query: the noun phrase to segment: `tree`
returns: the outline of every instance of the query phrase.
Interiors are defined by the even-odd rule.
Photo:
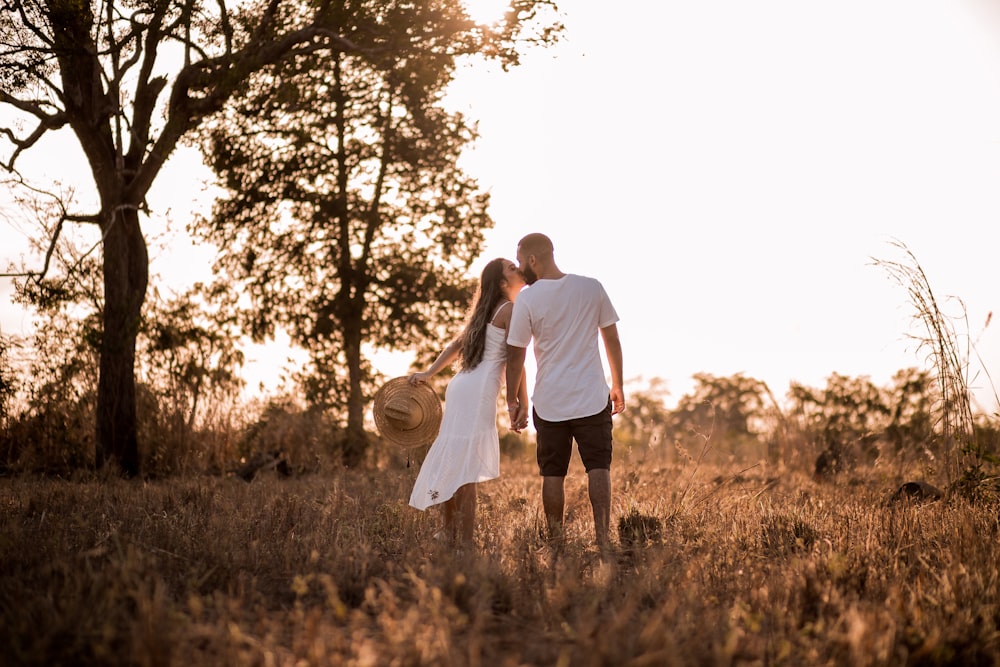
[[[280,0],[251,2],[231,10],[223,0],[205,4],[192,0],[140,0],[124,3],[119,0],[8,0],[0,10],[0,111],[6,112],[0,134],[8,149],[0,162],[6,171],[18,175],[18,159],[52,132],[66,130],[76,139],[90,167],[98,210],[87,212],[64,210],[53,227],[53,244],[66,223],[94,224],[101,232],[104,299],[96,419],[96,464],[113,464],[128,477],[139,473],[136,415],[135,348],[139,319],[149,280],[148,252],[142,229],[142,218],[149,213],[145,197],[176,145],[210,115],[218,111],[251,74],[268,65],[308,53],[357,51],[350,39],[362,31],[379,57],[391,58],[393,45],[379,26],[339,22],[331,29],[331,19],[343,17],[342,5],[321,0],[312,6]],[[412,41],[419,44],[425,36],[411,32]]]
[[[935,400],[935,385],[933,379],[928,371],[909,368],[898,371],[893,378],[893,383],[887,398],[887,405],[890,415],[890,420],[885,430],[885,438],[902,461],[906,454],[930,452],[936,437],[934,430],[933,415]]]
[[[18,370],[23,377],[24,399],[22,408],[12,420],[4,455],[5,463],[19,468],[51,472],[64,472],[83,466],[93,458],[95,405],[100,339],[100,272],[97,258],[80,253],[68,243],[63,243],[53,251],[49,261],[63,277],[40,280],[28,280],[16,285],[16,300],[34,309],[39,319],[27,347],[31,350]],[[70,264],[75,270],[66,274]]]
[[[801,431],[823,450],[816,462],[816,474],[821,475],[851,468],[860,458],[871,459],[877,457],[877,443],[883,434],[890,412],[883,391],[876,387],[867,376],[853,378],[835,373],[828,377],[825,389],[817,391],[795,382],[790,384],[789,397],[791,402],[790,413],[798,420]]]
[[[12,339],[0,334],[0,436],[4,433],[10,413],[12,400],[16,394],[17,386],[9,356],[9,350],[14,344]]]
[[[644,458],[651,453],[655,453],[660,459],[665,459],[672,450],[673,442],[667,442],[666,434],[669,414],[664,401],[669,392],[663,379],[653,378],[647,382],[647,388],[637,388],[628,390],[629,402],[629,409],[618,416],[614,427],[615,444],[624,446],[629,454],[637,452]]]
[[[237,373],[244,361],[243,352],[237,347],[238,335],[231,329],[232,323],[228,310],[212,303],[213,294],[207,293],[204,285],[197,284],[188,292],[163,301],[157,293],[144,312],[141,343],[148,363],[143,364],[145,381],[160,393],[187,433],[194,430],[209,398],[224,400],[234,398],[244,383]]]
[[[6,434],[0,429],[4,463],[26,469],[61,471],[86,466],[94,457],[94,432],[103,310],[101,267],[99,260],[64,237],[50,252],[51,278],[16,280],[16,300],[34,310],[38,319],[31,337],[24,346],[23,362],[16,367],[0,365],[0,374],[9,374],[11,388],[23,387],[20,409],[10,414],[11,429]],[[145,302],[137,339],[141,360],[136,369],[139,410],[138,432],[147,436],[141,440],[145,473],[169,472],[171,462],[191,458],[197,444],[192,437],[210,399],[215,406],[233,397],[242,384],[236,373],[243,360],[231,328],[232,305],[196,285],[188,292],[164,301],[155,288]]]
[[[696,385],[692,392],[681,397],[670,415],[670,427],[678,441],[686,447],[694,447],[697,451],[709,437],[716,445],[716,450],[735,455],[744,445],[758,445],[758,425],[765,415],[765,396],[769,395],[766,385],[761,381],[738,374],[728,377],[719,377],[703,373],[693,375]]]
[[[142,324],[137,344],[138,352],[137,377],[144,392],[138,405],[145,408],[140,415],[141,450],[147,473],[176,473],[196,460],[205,461],[218,452],[206,447],[207,433],[221,420],[227,422],[244,383],[239,374],[244,358],[232,313],[233,308],[224,295],[212,294],[203,284],[196,284],[187,292],[164,299],[154,287],[143,310]]]
[[[343,461],[350,466],[361,461],[367,449],[363,409],[373,388],[374,373],[363,349],[410,349],[453,332],[471,297],[473,284],[466,278],[470,264],[482,253],[483,231],[493,225],[487,212],[488,197],[457,165],[462,150],[476,135],[463,115],[446,110],[441,101],[458,62],[467,56],[496,55],[505,64],[516,62],[516,53],[495,46],[514,39],[543,2],[527,1],[493,29],[471,23],[458,0],[408,1],[363,0],[331,6],[331,22],[340,31],[351,25],[371,26],[350,35],[358,50],[287,60],[264,69],[249,80],[203,137],[214,169],[229,192],[198,229],[222,250],[217,268],[252,297],[249,328],[258,339],[270,336],[277,325],[286,329],[295,342],[310,352],[311,365],[303,378],[313,405],[346,407],[346,438],[342,445]]]

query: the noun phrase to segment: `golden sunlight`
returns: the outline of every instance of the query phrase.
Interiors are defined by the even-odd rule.
[[[477,23],[494,23],[502,18],[509,7],[509,0],[466,0],[465,5],[470,18]]]

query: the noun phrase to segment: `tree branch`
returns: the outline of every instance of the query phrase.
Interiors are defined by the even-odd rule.
[[[51,114],[46,113],[41,102],[31,102],[13,97],[6,92],[0,91],[0,103],[5,103],[18,109],[34,115],[40,122],[26,138],[19,138],[10,127],[0,127],[0,134],[8,139],[15,149],[7,162],[0,161],[0,167],[9,172],[14,172],[17,160],[21,153],[35,145],[49,130],[59,129],[68,123],[68,116],[62,111]]]
[[[131,139],[126,161],[131,169],[138,169],[149,143],[151,122],[156,102],[167,82],[164,77],[151,78],[158,54],[158,46],[162,36],[161,29],[166,6],[163,2],[157,9],[146,28],[145,47],[137,46],[137,52],[144,53],[136,86]]]
[[[325,49],[341,51],[366,52],[349,40],[330,30],[314,25],[291,32],[279,39],[262,43],[251,40],[246,47],[237,52],[203,60],[186,66],[177,74],[169,101],[167,122],[139,170],[129,190],[129,198],[134,201],[146,192],[180,139],[209,115],[220,110],[250,74],[286,58]],[[254,35],[262,34],[259,25]],[[272,6],[280,0],[272,0]]]
[[[222,33],[224,38],[224,48],[226,53],[232,53],[233,39],[234,34],[227,7],[224,0],[218,0],[219,13]]]
[[[98,224],[101,216],[94,214],[77,214],[69,213],[61,196],[30,184],[19,175],[14,180],[14,184],[35,194],[49,198],[59,208],[59,214],[45,250],[42,270],[16,273],[5,273],[0,275],[7,278],[18,277],[32,278],[37,283],[42,281],[48,273],[59,240],[66,223],[81,223]],[[80,264],[100,243],[99,241],[95,246],[88,250],[70,270]]]
[[[30,19],[25,9],[26,4],[22,2],[15,3],[23,25],[47,48],[51,48],[53,44],[52,41],[42,28]],[[4,2],[4,9],[8,9],[11,7],[10,3]]]
[[[50,113],[45,110],[45,106],[52,106],[51,102],[44,100],[24,100],[16,97],[1,89],[0,90],[0,103],[7,104],[23,112],[30,114],[43,121],[54,118],[60,115],[64,115],[60,110],[55,113]]]
[[[107,7],[107,35],[108,49],[98,50],[98,55],[102,57],[110,56],[112,64],[112,71],[110,77],[102,68],[101,72],[102,78],[106,83],[109,91],[120,91],[126,74],[139,60],[143,52],[140,36],[144,29],[142,23],[136,19],[140,12],[134,13],[127,19],[119,13],[116,21],[114,3],[108,2]],[[115,26],[124,22],[128,22],[129,28],[120,38],[116,38],[114,31]],[[134,51],[123,61],[118,60],[126,51],[126,45],[134,40],[136,44]]]

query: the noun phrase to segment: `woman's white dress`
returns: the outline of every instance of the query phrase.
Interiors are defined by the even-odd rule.
[[[497,402],[506,361],[506,330],[488,323],[483,358],[474,369],[460,372],[453,377],[446,390],[444,412],[439,433],[420,468],[410,499],[409,504],[420,510],[449,500],[463,484],[485,481],[499,477],[499,440],[497,428]]]

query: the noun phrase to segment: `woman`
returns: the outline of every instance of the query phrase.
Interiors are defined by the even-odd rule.
[[[411,384],[423,383],[461,356],[462,368],[449,382],[445,397],[445,410],[440,430],[422,465],[410,497],[410,505],[422,511],[433,504],[443,504],[444,536],[454,544],[472,545],[475,526],[477,483],[499,477],[499,440],[496,422],[498,397],[506,362],[506,337],[513,301],[526,282],[514,262],[498,257],[485,266],[463,333],[446,347],[426,371],[415,373],[408,378]],[[527,387],[523,380],[516,394],[523,405],[527,405]],[[513,424],[512,429],[517,430],[527,427],[526,418],[523,423]]]

